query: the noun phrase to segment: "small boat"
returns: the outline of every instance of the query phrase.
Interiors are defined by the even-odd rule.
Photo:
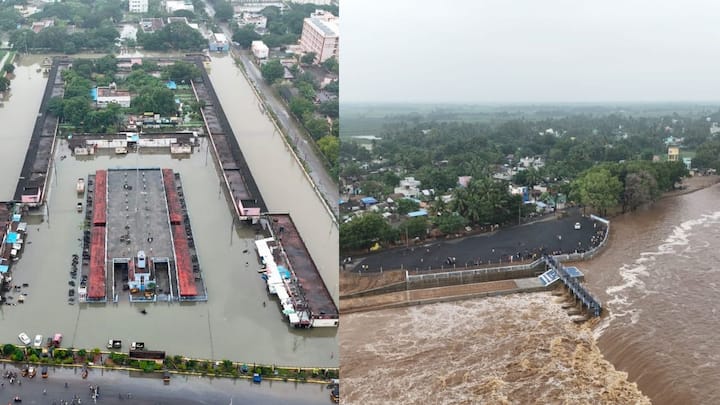
[[[89,373],[87,368],[84,368],[82,372],[82,378],[85,379],[88,377],[88,373]]]
[[[48,368],[47,366],[43,366],[41,370],[41,374],[42,378],[48,378]]]
[[[28,377],[30,378],[34,378],[37,372],[36,368],[34,366],[30,366],[28,369]]]
[[[170,382],[171,376],[169,372],[170,371],[165,370],[163,374],[163,381],[165,385],[168,385]]]
[[[83,207],[82,202],[78,202],[76,206],[76,208],[77,212],[81,213],[83,211]]]
[[[78,194],[84,193],[85,189],[85,182],[84,178],[79,178],[77,181],[76,186],[76,190]]]

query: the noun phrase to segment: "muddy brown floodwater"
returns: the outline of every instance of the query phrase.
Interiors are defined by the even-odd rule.
[[[342,375],[347,403],[384,403],[401,401],[407,403],[605,403],[610,404],[629,403],[678,404],[720,404],[720,340],[716,339],[720,324],[720,306],[716,297],[720,282],[720,184],[699,191],[663,199],[650,208],[612,219],[609,245],[598,258],[578,264],[585,273],[588,287],[604,304],[608,311],[601,319],[580,328],[571,322],[554,297],[545,293],[510,296],[344,315],[340,331]]]

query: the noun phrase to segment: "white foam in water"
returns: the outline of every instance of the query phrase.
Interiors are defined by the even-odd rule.
[[[657,256],[672,254],[679,254],[687,249],[677,249],[677,247],[688,246],[692,229],[698,226],[704,226],[720,219],[720,211],[710,214],[705,214],[696,219],[688,220],[675,227],[662,244],[658,246],[655,252],[640,252],[640,257],[631,264],[625,264],[618,270],[622,280],[621,284],[607,288],[606,293],[612,297],[605,303],[610,309],[610,315],[594,329],[594,335],[597,340],[615,319],[630,316],[630,324],[632,325],[638,322],[642,311],[638,309],[633,309],[629,291],[638,291],[640,300],[655,291],[648,290],[643,278],[649,277],[648,268],[652,268],[652,263],[656,261]],[[635,301],[638,297],[633,294]]]

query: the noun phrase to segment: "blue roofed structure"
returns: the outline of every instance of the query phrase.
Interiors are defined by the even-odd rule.
[[[422,209],[416,211],[414,211],[407,214],[408,217],[415,218],[413,217],[427,216],[428,214],[426,210]]]
[[[170,80],[166,82],[166,87],[171,90],[175,90],[177,89],[177,85],[174,81]]]
[[[365,205],[371,205],[376,204],[379,202],[373,197],[365,197],[361,199],[361,202]]]

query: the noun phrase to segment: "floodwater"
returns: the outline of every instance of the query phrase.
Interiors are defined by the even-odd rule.
[[[190,159],[173,159],[167,154],[132,154],[122,157],[107,155],[81,161],[71,157],[66,141],[60,141],[55,154],[56,167],[51,182],[47,214],[44,220],[38,216],[29,218],[28,242],[22,258],[14,268],[14,284],[28,283],[26,304],[0,307],[0,318],[7,327],[0,329],[0,342],[15,342],[20,331],[47,336],[58,331],[65,335],[64,344],[76,347],[103,347],[109,338],[145,342],[148,348],[195,357],[298,366],[336,367],[338,363],[336,329],[294,330],[284,319],[276,301],[269,296],[257,272],[258,265],[253,243],[254,231],[247,226],[232,232],[230,211],[220,187],[212,157],[205,142]],[[169,167],[181,175],[201,268],[204,273],[209,299],[207,303],[163,303],[131,306],[127,303],[100,305],[67,305],[67,299],[71,254],[80,252],[83,215],[74,211],[78,199],[75,192],[75,180],[101,168],[130,167]],[[307,233],[307,222],[299,221],[290,206],[300,198],[269,201],[270,207],[291,212],[316,261],[321,264],[336,262],[337,249],[316,249],[331,238],[323,232]],[[2,147],[4,172],[15,170],[2,181],[6,199],[11,199],[32,130],[32,123],[25,129],[19,126],[11,132],[28,134],[14,152]],[[12,117],[14,121],[34,121],[39,103],[28,97],[27,104],[16,110]],[[278,155],[277,178],[292,179],[294,175]],[[44,90],[13,83],[15,92],[35,91],[38,101]],[[321,220],[327,215],[323,209],[308,210],[303,213]],[[32,65],[28,71],[38,83],[40,75]],[[270,187],[264,186],[267,178],[257,180],[262,191]],[[142,307],[147,309],[148,315],[139,314]],[[266,151],[274,150],[273,144],[267,144]],[[5,123],[9,118],[3,115],[0,119]],[[245,117],[247,125],[252,120]]]
[[[628,372],[630,379],[637,382],[641,390],[651,398],[654,404],[720,404],[720,341],[716,338],[720,325],[720,309],[717,293],[720,281],[720,212],[717,202],[720,197],[720,186],[716,185],[697,192],[663,200],[654,207],[613,221],[608,249],[598,258],[582,265],[586,272],[590,288],[597,293],[610,309],[610,315],[600,325],[596,332],[602,352],[617,368]]]
[[[109,404],[157,405],[164,404],[182,405],[213,404],[285,404],[289,403],[308,405],[329,403],[329,390],[324,385],[291,383],[265,380],[259,385],[245,379],[233,379],[178,375],[173,375],[169,384],[164,386],[159,374],[91,369],[87,379],[82,379],[78,369],[49,367],[48,379],[35,378],[31,379],[24,378],[22,386],[6,384],[0,391],[0,402],[6,401],[10,404],[16,394],[20,396],[24,403],[43,404],[70,402],[76,396],[87,403],[94,403],[91,399],[89,384],[98,387],[100,396],[98,403]],[[2,365],[8,370],[20,372],[14,365]]]
[[[245,78],[230,56],[213,54],[212,66],[209,73],[216,92],[223,105],[224,110],[269,210],[277,212],[289,212],[316,263],[330,293],[337,305],[339,294],[339,273],[338,269],[339,257],[339,234],[338,229],[297,162],[290,152],[280,133],[276,132],[271,122],[262,112],[258,101]]]
[[[720,325],[720,306],[716,297],[720,283],[720,211],[716,205],[720,195],[720,184],[693,193],[661,200],[649,209],[612,219],[609,244],[601,254],[591,261],[579,263],[591,292],[604,303],[607,313],[590,325],[579,327],[573,324],[553,297],[546,294],[528,294],[345,315],[340,332],[341,347],[354,350],[342,350],[342,371],[348,403],[380,403],[397,395],[409,396],[407,402],[430,398],[439,403],[463,402],[475,403],[646,403],[645,395],[654,404],[720,404],[720,341],[716,338]]]
[[[0,201],[8,201],[12,200],[25,157],[25,152],[28,147],[47,81],[46,77],[36,71],[40,66],[43,58],[35,55],[30,56],[22,55],[15,58],[16,68],[14,72],[15,77],[11,81],[11,89],[0,102],[4,104],[0,109],[0,139],[2,143],[0,150],[0,172],[4,176],[0,184]]]
[[[341,327],[343,396],[347,404],[425,403],[442,404],[594,404],[649,403],[632,383],[627,382],[626,374],[615,370],[602,356],[588,327],[575,325],[549,292],[427,305],[344,315]]]

